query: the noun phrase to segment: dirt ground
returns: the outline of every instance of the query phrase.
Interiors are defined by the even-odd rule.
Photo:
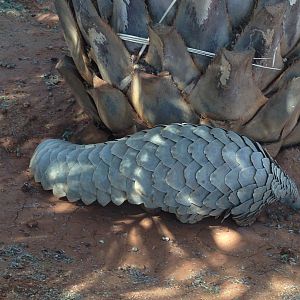
[[[88,207],[56,199],[51,193],[43,191],[40,186],[34,183],[28,169],[29,160],[37,144],[45,138],[80,138],[74,132],[88,124],[88,120],[76,104],[73,97],[55,69],[56,61],[67,51],[53,6],[49,1],[19,1],[23,6],[1,0],[0,5],[0,228],[0,299],[58,299],[62,300],[99,299],[270,299],[300,300],[300,216],[278,205],[268,209],[264,216],[251,227],[241,229],[229,221],[222,223],[218,220],[210,219],[195,225],[185,225],[178,222],[171,214],[148,215],[139,208],[126,205],[119,207],[110,206],[105,208],[96,205]],[[280,165],[300,184],[300,147],[283,151],[278,158]],[[105,138],[104,134],[99,134],[99,138]]]

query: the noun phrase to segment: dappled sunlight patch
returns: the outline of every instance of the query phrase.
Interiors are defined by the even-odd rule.
[[[118,240],[113,240],[109,245],[109,246],[106,251],[105,260],[105,265],[108,266],[115,266],[116,264],[116,259],[118,258],[124,260],[126,260],[126,256],[128,256],[128,253],[127,255],[123,255],[121,254],[125,251],[124,250],[123,248],[125,247],[124,243],[120,242],[116,241]]]
[[[225,255],[221,253],[216,253],[212,254],[207,257],[207,261],[211,266],[216,267],[220,267],[225,265],[228,261],[228,257]]]
[[[38,234],[34,233],[36,234],[29,236],[23,236],[25,235],[19,236],[15,236],[14,238],[14,242],[17,243],[24,243],[35,242],[43,240],[47,240],[49,237],[49,235],[47,234]]]
[[[274,276],[272,276],[269,281],[269,289],[279,294],[280,294],[285,290],[290,290],[295,289],[295,287],[294,278],[290,277],[288,278],[276,275]],[[300,294],[300,289],[298,291]]]
[[[139,228],[135,227],[132,227],[128,233],[127,240],[129,246],[136,247],[140,246],[139,247],[143,246],[143,241],[141,237],[141,233]]]
[[[218,295],[218,299],[226,300],[237,299],[243,299],[241,298],[249,289],[250,288],[246,286],[241,284],[237,284],[232,282],[225,282],[221,287],[220,294]]]
[[[159,219],[155,218],[153,218],[153,220],[157,228],[157,230],[162,236],[166,236],[172,240],[176,239],[175,238],[175,237],[171,231],[169,229],[166,224],[162,223]]]
[[[75,284],[71,285],[67,288],[64,289],[64,293],[67,294],[75,295],[83,292],[88,290],[94,286],[98,286],[99,284],[103,284],[103,272],[99,271],[89,272],[84,278],[81,278],[81,280]],[[74,298],[69,298],[72,299]]]
[[[48,23],[46,24],[53,23],[58,23],[59,19],[57,14],[52,13],[48,12],[50,13],[43,13],[39,14],[36,16],[36,20],[41,23]]]
[[[183,282],[192,278],[197,271],[198,270],[202,268],[205,268],[206,266],[204,262],[199,263],[194,261],[190,259],[184,259],[186,260],[181,259],[180,261],[181,262],[176,265],[172,264],[174,265],[168,267],[166,272],[165,273],[165,278],[172,279],[177,280],[175,281]]]
[[[180,298],[176,298],[179,297],[183,296],[184,292],[178,288],[170,287],[171,288],[165,287],[149,287],[151,288],[142,289],[138,291],[135,291],[127,292],[120,295],[126,299],[150,299],[148,300],[155,299],[171,299],[171,297],[176,297],[175,299],[179,299]]]
[[[74,204],[66,202],[57,202],[53,207],[52,205],[51,211],[52,211],[57,214],[66,214],[74,212],[78,208]]]
[[[145,230],[149,230],[153,227],[154,223],[152,219],[147,217],[145,218],[144,218],[140,221],[139,225]]]
[[[227,228],[222,228],[220,229],[213,229],[212,232],[212,237],[218,248],[224,251],[229,252],[239,250],[243,245],[243,241],[242,237],[237,231]]]

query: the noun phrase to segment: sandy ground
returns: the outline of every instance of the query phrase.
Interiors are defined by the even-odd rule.
[[[88,124],[87,118],[77,106],[70,92],[55,70],[55,62],[67,51],[53,6],[48,1],[22,1],[24,10],[19,6],[10,7],[10,1],[0,1],[0,226],[0,299],[59,299],[63,300],[98,299],[270,299],[293,300],[300,299],[300,269],[299,265],[300,241],[300,217],[288,209],[278,206],[271,207],[252,227],[240,228],[229,221],[224,223],[211,219],[196,225],[184,225],[168,214],[148,215],[138,208],[127,205],[120,207],[83,206],[56,199],[50,192],[46,192],[33,182],[28,169],[29,160],[38,143],[48,137],[62,138],[67,137]],[[294,148],[282,152],[278,159],[283,168],[300,183],[300,149]],[[104,138],[104,134],[99,134],[99,139]]]

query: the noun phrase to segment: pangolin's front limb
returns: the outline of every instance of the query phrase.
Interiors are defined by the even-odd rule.
[[[181,222],[194,223],[206,217],[232,216],[239,225],[247,225],[254,221],[256,216],[265,205],[277,199],[295,203],[298,193],[296,186],[258,144],[231,131],[215,128],[185,124],[171,124],[139,132],[131,136],[102,144],[88,145],[76,145],[60,140],[47,140],[38,146],[31,160],[30,167],[37,182],[41,182],[44,189],[48,190],[52,189],[54,194],[59,197],[67,197],[69,201],[76,201],[80,199],[87,205],[97,201],[103,206],[111,202],[119,206],[125,201],[138,205],[142,204],[147,208],[160,208],[164,211],[174,213]]]

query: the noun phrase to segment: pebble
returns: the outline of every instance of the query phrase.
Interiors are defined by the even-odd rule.
[[[104,244],[105,242],[105,241],[101,239],[98,241],[100,244]]]
[[[14,69],[16,66],[16,64],[7,64],[6,67],[8,69]]]
[[[7,68],[8,69],[14,69],[16,66],[16,64],[10,63],[6,63],[2,61],[0,61],[0,66],[3,67]]]
[[[170,238],[166,236],[163,236],[162,239],[164,241],[170,241]]]
[[[132,247],[131,250],[133,252],[138,252],[139,250],[140,249],[136,247]]]
[[[35,220],[30,220],[32,221],[28,221],[26,224],[27,227],[30,228],[38,228],[39,226],[38,222]]]
[[[24,108],[26,108],[30,107],[30,103],[28,102],[24,102],[23,105]]]

